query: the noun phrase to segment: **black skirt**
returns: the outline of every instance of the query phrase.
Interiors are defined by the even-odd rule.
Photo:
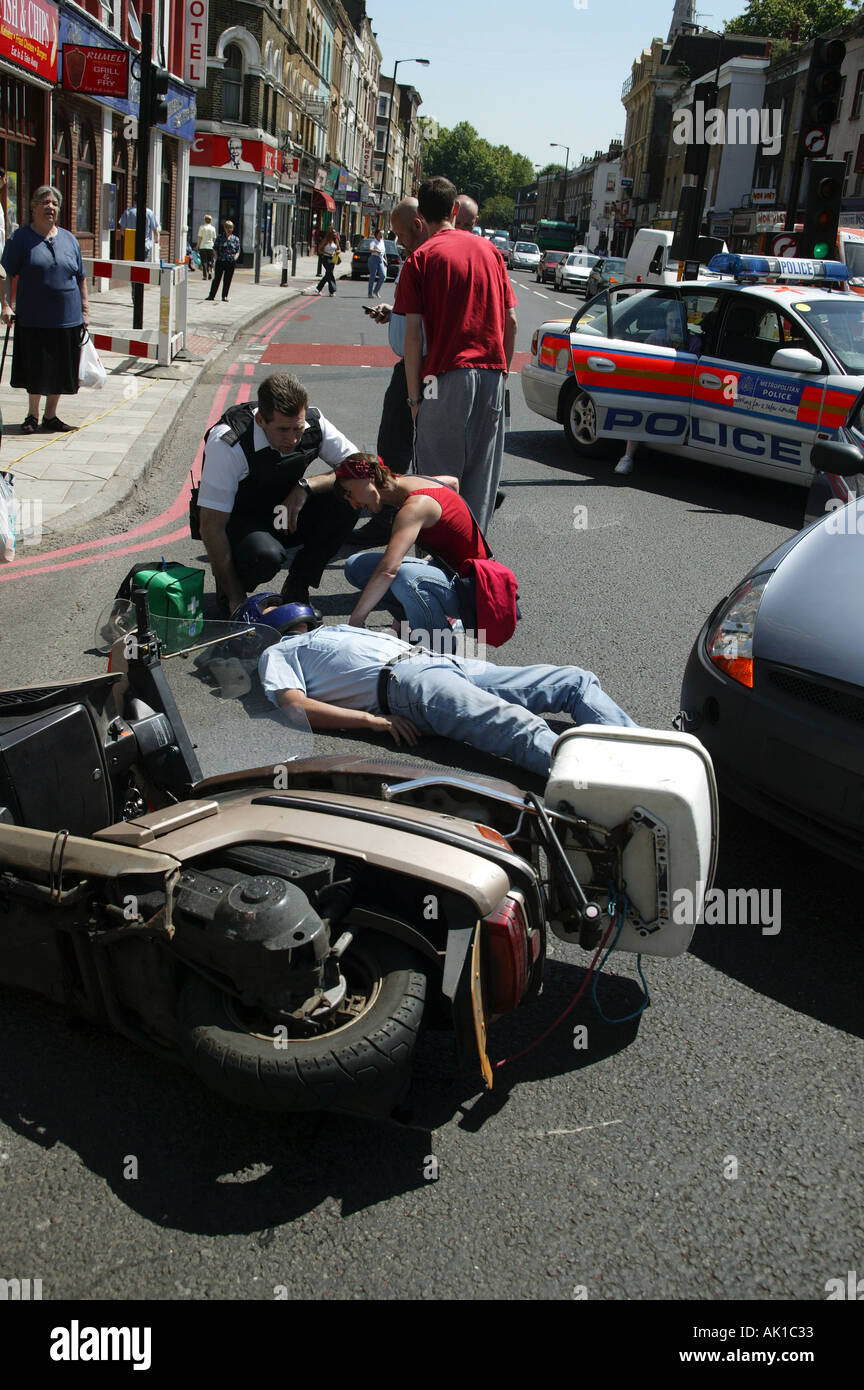
[[[31,394],[50,395],[76,395],[80,387],[78,378],[80,350],[81,326],[54,328],[26,327],[16,321],[13,328],[13,352],[11,378],[11,387],[22,388]]]

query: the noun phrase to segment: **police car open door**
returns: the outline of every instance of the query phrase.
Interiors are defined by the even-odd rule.
[[[694,374],[700,337],[687,320],[687,309],[679,290],[669,287],[608,291],[605,300],[606,324],[598,314],[599,301],[592,302],[593,315],[580,314],[571,329],[571,357],[576,382],[594,400],[598,435],[609,438],[644,441],[661,448],[685,444],[688,435]]]
[[[803,481],[810,473],[809,453],[816,436],[828,375],[821,346],[807,331],[801,317],[778,297],[776,305],[745,291],[730,295],[714,352],[706,352],[699,361],[694,384],[690,447],[695,455],[749,472]]]

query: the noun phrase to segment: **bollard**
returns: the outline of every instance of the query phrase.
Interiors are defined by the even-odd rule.
[[[288,253],[289,249],[286,244],[282,249],[282,266],[280,282],[280,287],[286,287],[288,278]]]

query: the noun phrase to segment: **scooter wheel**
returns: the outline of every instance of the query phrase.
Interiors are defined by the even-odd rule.
[[[406,1094],[426,998],[426,971],[423,960],[398,941],[379,934],[366,934],[341,960],[351,1006],[344,1023],[314,1037],[286,1038],[275,1017],[271,1026],[259,1018],[253,1022],[237,1001],[197,974],[189,974],[178,1005],[182,1047],[187,1063],[209,1087],[234,1101],[259,1109],[288,1112],[326,1110],[386,1118]]]

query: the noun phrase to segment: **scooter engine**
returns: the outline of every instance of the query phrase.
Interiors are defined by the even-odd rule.
[[[209,868],[186,867],[179,877],[174,896],[175,951],[193,963],[226,979],[226,987],[245,1004],[292,1022],[302,1031],[315,1032],[321,1021],[342,1003],[346,989],[336,956],[331,950],[329,921],[319,916],[303,889],[283,875],[271,872],[244,873],[238,868],[222,864]],[[320,857],[313,880],[332,876],[332,860],[321,865]],[[230,850],[224,858],[235,858]],[[260,847],[266,857],[268,847]]]

